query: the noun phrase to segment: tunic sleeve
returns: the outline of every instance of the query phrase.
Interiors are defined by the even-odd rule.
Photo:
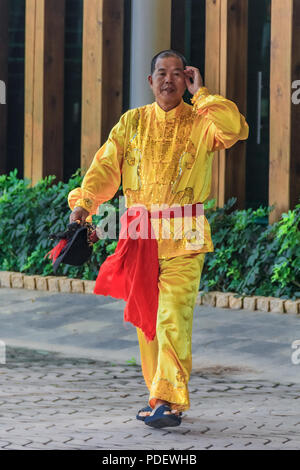
[[[206,87],[201,87],[191,100],[198,115],[202,116],[204,128],[203,137],[208,150],[213,151],[230,148],[239,140],[244,140],[248,138],[249,132],[249,128],[244,116],[239,111],[235,103],[227,99],[220,95],[211,95]]]
[[[111,199],[115,194],[119,188],[121,181],[122,164],[123,160],[126,134],[127,113],[125,113],[111,131],[107,140],[101,148],[96,153],[91,164],[84,177],[81,186],[71,191],[68,196],[68,203],[71,210],[78,206],[82,207],[88,211],[90,216],[95,214],[99,205]]]

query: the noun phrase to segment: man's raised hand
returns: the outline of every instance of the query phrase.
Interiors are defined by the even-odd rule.
[[[186,66],[184,71],[186,84],[187,87],[189,92],[193,95],[197,92],[199,88],[204,86],[203,83],[203,79],[201,75],[199,70],[195,67],[191,66]],[[191,83],[190,78],[192,78],[193,82],[194,83]]]

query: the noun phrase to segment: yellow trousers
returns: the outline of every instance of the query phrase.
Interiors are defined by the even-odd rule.
[[[153,341],[147,343],[143,332],[137,327],[137,334],[139,342],[142,370],[146,385],[150,393],[148,404],[154,409],[157,399],[168,401],[172,409],[183,411],[190,409],[188,383],[192,367],[192,351],[191,347],[193,318],[193,313],[199,287],[205,257],[205,253],[194,253],[165,259],[159,259],[159,302],[157,314],[156,335]]]

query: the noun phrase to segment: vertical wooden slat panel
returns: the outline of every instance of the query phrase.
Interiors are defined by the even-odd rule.
[[[81,166],[84,170],[88,168],[92,160],[94,155],[101,145],[102,138],[101,134],[102,130],[102,88],[103,84],[102,69],[103,37],[103,6],[104,0],[84,0],[83,21],[83,45],[82,68],[82,114],[81,147]]]
[[[33,81],[33,131],[32,136],[33,140],[32,147],[33,151],[32,160],[32,172],[31,177],[33,185],[41,178],[43,177],[43,141],[44,137],[43,132],[43,125],[44,93],[44,50],[45,34],[44,36],[45,18],[45,0],[36,0],[35,13],[35,25],[34,58]]]
[[[271,57],[270,90],[270,157],[269,180],[269,204],[276,206],[270,215],[271,223],[279,219],[282,213],[288,210],[296,201],[299,190],[299,126],[299,109],[291,102],[292,80],[299,77],[299,54],[298,50],[300,38],[299,33],[299,19],[295,16],[299,9],[300,0],[287,0],[283,2],[279,0],[273,0],[271,16]]]
[[[96,152],[105,141],[111,129],[118,121],[122,112],[123,66],[123,33],[124,9],[123,0],[84,0],[83,29],[83,36],[82,111],[81,160],[81,169],[86,170],[89,166]]]
[[[246,115],[247,66],[248,0],[206,0],[206,45],[205,84],[212,93],[220,94],[235,102],[242,113]],[[213,163],[213,177],[210,198],[216,198],[217,206],[222,206],[231,196],[237,196],[237,207],[244,207],[245,201],[245,159],[246,143],[238,142],[232,149],[216,152]]]
[[[123,92],[123,35],[124,13],[124,4],[123,0],[108,0],[104,1],[103,19],[103,61],[102,65],[103,69],[102,118],[102,131],[101,140],[102,144],[106,140],[111,129],[118,121],[122,112]]]
[[[221,18],[221,0],[206,0],[206,37],[205,44],[206,48],[205,53],[206,62],[205,67],[206,74],[205,75],[205,83],[209,88],[212,93],[216,93],[220,91],[220,42],[221,24],[220,26]]]
[[[273,0],[271,14],[271,57],[270,80],[270,157],[269,180],[269,204],[276,204],[275,210],[271,212],[270,219],[271,223],[279,218],[281,213],[286,210],[289,205],[289,174],[290,152],[291,124],[291,58],[292,35],[291,33],[292,21],[292,6],[293,0],[286,0],[284,3],[280,0]]]
[[[291,71],[292,27],[292,8],[293,0],[286,0],[284,3],[280,0],[273,0],[271,14],[271,58],[270,81],[270,158],[269,181],[269,204],[276,204],[275,210],[270,214],[270,222],[277,220],[282,212],[288,208],[289,204],[289,177],[290,155],[291,123]]]
[[[44,28],[45,34],[44,59],[44,83],[43,136],[44,134],[43,145],[43,176],[53,174],[57,176],[57,180],[62,180],[63,176],[63,150],[64,128],[64,40],[65,32],[64,28],[65,14],[65,0],[46,0],[45,7],[45,24]]]
[[[64,26],[65,4],[64,0],[26,0],[26,16],[25,63],[25,126],[24,149],[24,177],[31,178],[33,185],[41,178],[51,174],[55,174],[58,180],[62,179],[63,173],[63,88],[64,66]]]
[[[4,82],[3,89],[5,96],[6,103],[0,104],[0,174],[7,172],[7,90],[8,68],[8,0],[0,0],[0,81]]]
[[[32,178],[33,164],[33,114],[34,92],[34,83],[35,41],[36,34],[35,30],[36,12],[36,0],[26,0],[25,17],[25,30],[26,34],[25,39],[25,85],[24,108],[25,117],[24,118],[24,176],[28,178]]]

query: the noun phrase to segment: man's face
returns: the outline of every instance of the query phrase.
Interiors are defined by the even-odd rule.
[[[185,77],[183,64],[180,58],[171,56],[172,57],[159,58],[156,62],[154,73],[148,76],[148,80],[156,100],[160,104],[171,108],[177,106],[180,102],[183,95],[186,89]]]

